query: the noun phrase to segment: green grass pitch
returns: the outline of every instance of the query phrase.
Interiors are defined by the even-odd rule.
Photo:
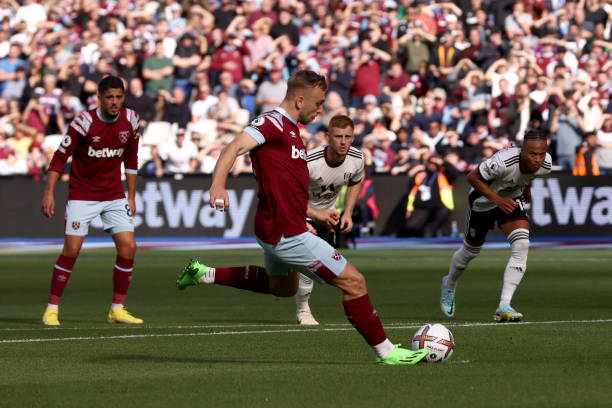
[[[305,407],[599,407],[610,406],[612,346],[612,252],[601,250],[530,250],[528,270],[512,304],[525,315],[525,324],[493,324],[492,317],[498,302],[503,271],[510,250],[485,249],[463,276],[458,288],[455,319],[446,319],[438,308],[440,280],[447,270],[452,250],[350,250],[343,253],[366,277],[370,294],[391,341],[409,346],[415,330],[424,323],[441,322],[451,329],[456,339],[456,352],[446,364],[421,364],[411,367],[376,366],[373,352],[345,319],[338,289],[316,284],[311,301],[312,310],[322,326],[304,329],[295,324],[294,299],[279,299],[215,285],[175,290],[174,280],[191,255],[213,266],[262,264],[261,252],[257,250],[189,252],[140,251],[137,255],[135,273],[127,303],[130,312],[146,321],[142,328],[107,324],[105,319],[111,299],[114,252],[106,250],[83,250],[60,306],[61,329],[43,327],[40,320],[47,299],[52,267],[58,253],[0,253],[0,407]]]

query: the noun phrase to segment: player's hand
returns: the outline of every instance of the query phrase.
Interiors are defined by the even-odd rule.
[[[209,203],[210,207],[220,211],[228,211],[230,203],[229,202],[229,197],[224,187],[217,187],[213,185],[210,190],[210,198]]]
[[[350,215],[345,212],[342,216],[340,222],[340,231],[346,233],[351,231],[353,227],[352,215]]]
[[[132,216],[136,213],[136,209],[135,198],[128,198],[128,202]]]
[[[509,198],[501,198],[495,203],[504,213],[509,214],[513,212],[519,204],[514,200]]]
[[[41,209],[43,214],[49,218],[51,218],[54,214],[55,207],[55,203],[54,198],[52,193],[45,193],[44,197],[43,198]]]
[[[318,235],[316,229],[308,222],[306,222],[307,227],[309,232],[313,233],[314,235]]]

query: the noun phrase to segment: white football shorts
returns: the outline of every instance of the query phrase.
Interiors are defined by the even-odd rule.
[[[324,240],[308,231],[298,235],[290,237],[282,237],[277,244],[269,244],[257,239],[264,251],[264,257],[266,270],[269,275],[277,275],[286,276],[291,272],[301,272],[320,283],[328,282],[340,274],[345,268],[348,261]]]
[[[133,215],[126,198],[108,201],[67,200],[65,219],[65,235],[87,236],[89,225],[96,216],[100,215],[104,227],[104,231],[112,235],[125,231],[134,232]]]

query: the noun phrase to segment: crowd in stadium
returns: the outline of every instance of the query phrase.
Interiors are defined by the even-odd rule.
[[[0,0],[0,175],[25,174],[41,179],[69,123],[80,111],[97,107],[96,83],[108,73],[124,77],[127,87],[125,106],[136,110],[141,119],[140,173],[160,177],[171,174],[211,173],[221,149],[257,115],[278,105],[286,92],[286,79],[297,69],[310,69],[325,75],[330,85],[322,117],[300,130],[308,150],[325,143],[326,126],[332,116],[342,113],[354,118],[357,147],[363,151],[369,173],[415,174],[434,152],[459,171],[467,171],[505,146],[521,144],[526,130],[532,126],[548,132],[555,170],[582,175],[612,174],[612,20],[612,5],[606,0],[459,0],[450,3],[421,0],[378,1],[298,0],[149,0],[80,0]],[[234,175],[251,171],[247,155],[233,168]]]

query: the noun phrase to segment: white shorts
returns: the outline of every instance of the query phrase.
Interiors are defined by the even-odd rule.
[[[348,261],[324,240],[309,232],[287,238],[283,236],[277,244],[270,244],[257,240],[264,250],[265,267],[268,275],[277,275],[286,276],[291,272],[300,272],[321,283],[328,282],[342,273]]]
[[[113,235],[119,232],[134,231],[133,219],[133,215],[129,206],[127,199],[123,198],[118,200],[105,201],[68,200],[66,205],[65,226],[65,235],[87,236],[89,225],[96,216],[100,215],[104,227],[104,231]]]

